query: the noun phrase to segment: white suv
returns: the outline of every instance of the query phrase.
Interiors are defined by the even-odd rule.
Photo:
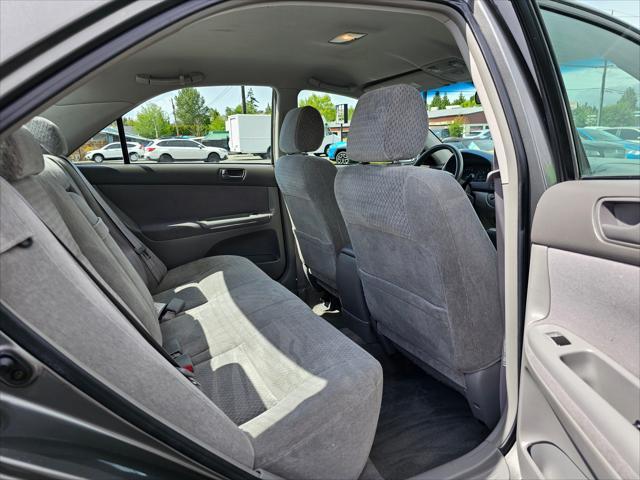
[[[154,160],[160,162],[171,162],[175,160],[195,160],[209,162],[218,162],[228,157],[228,151],[222,148],[216,147],[210,147],[189,139],[165,139],[161,140],[155,140],[150,144],[145,147],[145,159]]]
[[[123,160],[123,155],[120,142],[115,142],[106,145],[99,149],[88,151],[85,155],[85,160],[91,160],[97,163],[101,163],[105,160]],[[144,148],[142,144],[131,142],[127,142],[127,145],[130,161],[136,161],[144,156]]]

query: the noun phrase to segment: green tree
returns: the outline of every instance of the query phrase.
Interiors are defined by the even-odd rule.
[[[464,96],[462,92],[460,92],[458,98],[455,100],[453,102],[454,105],[460,105],[462,106],[467,100],[465,96]]]
[[[242,114],[242,105],[240,104],[235,107],[236,108],[226,107],[225,110],[225,116],[228,117],[235,114]]]
[[[175,99],[175,105],[177,121],[181,132],[187,133],[191,133],[197,136],[206,134],[210,120],[209,108],[206,105],[205,99],[196,88],[188,87],[179,91]]]
[[[597,114],[597,108],[586,103],[583,104],[577,103],[575,108],[572,111],[574,122],[576,127],[582,127],[594,125],[596,120]]]
[[[461,104],[462,107],[473,107],[478,105],[475,100],[475,94],[473,94],[466,100],[462,103]]]
[[[254,94],[252,88],[249,88],[247,92],[246,101],[246,108],[247,114],[255,114],[259,113],[259,103]]]
[[[211,109],[210,114],[209,131],[224,131],[226,128],[225,122],[225,118],[215,109]]]
[[[308,106],[312,106],[318,110],[326,122],[331,122],[336,120],[336,116],[335,106],[328,94],[320,95],[313,93],[307,97],[299,100],[298,105],[299,107]]]
[[[464,117],[458,116],[448,125],[449,131],[449,135],[452,137],[462,137],[464,132]]]
[[[442,108],[442,98],[439,91],[436,91],[433,97],[432,98],[430,105],[431,108]]]
[[[137,134],[143,137],[150,138],[159,138],[172,133],[172,127],[168,115],[163,111],[161,107],[154,103],[150,103],[143,106],[138,113],[136,117],[132,122],[132,126]]]
[[[441,103],[441,108],[443,108],[443,109],[448,106],[451,105],[450,101],[446,93],[445,94],[442,98]]]
[[[270,104],[268,103],[264,111],[264,114],[272,114],[272,108]]]
[[[628,87],[624,92],[618,101],[613,105],[603,107],[600,121],[600,125],[615,127],[616,126],[622,126],[635,125],[637,122],[635,115],[638,101],[637,95],[632,87]]]

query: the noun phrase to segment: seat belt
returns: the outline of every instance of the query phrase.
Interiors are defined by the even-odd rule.
[[[156,340],[130,309],[102,278],[95,270],[91,264],[76,255],[66,242],[62,240],[56,232],[29,203],[25,202],[58,242],[101,290],[112,304],[117,308],[129,322],[156,351],[162,355],[165,359],[194,385],[199,386],[199,382],[195,378],[192,369],[186,368],[178,363],[171,354],[167,352],[163,346],[159,344]]]
[[[100,194],[72,162],[67,159],[50,154],[52,159],[62,168],[72,176],[80,188],[84,190],[84,194],[92,197],[111,221],[127,240],[135,252],[152,275],[156,281],[156,283],[160,283],[164,274],[164,267],[157,258],[150,254],[148,249],[122,221]]]
[[[504,308],[505,297],[504,270],[505,266],[504,261],[504,204],[502,182],[499,170],[497,166],[497,162],[494,161],[494,169],[487,175],[487,181],[493,181],[494,191],[494,205],[496,221],[496,245],[498,277],[499,297],[501,304],[501,308]],[[500,393],[499,397],[501,412],[506,405],[506,364],[505,349],[506,339],[503,345],[500,378]]]

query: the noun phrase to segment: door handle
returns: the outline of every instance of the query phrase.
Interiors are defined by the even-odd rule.
[[[225,169],[219,169],[219,174],[222,180],[225,181],[239,182],[243,181],[246,176],[246,169]]]
[[[616,243],[621,243],[629,245],[640,246],[640,202],[633,199],[605,199],[600,202],[599,213],[599,222],[602,235],[604,239]]]

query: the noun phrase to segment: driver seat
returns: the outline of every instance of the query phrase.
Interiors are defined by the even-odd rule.
[[[349,159],[361,164],[339,169],[335,184],[336,197],[350,236],[368,308],[379,332],[423,368],[465,394],[475,416],[492,428],[499,418],[499,396],[500,368],[504,331],[499,298],[496,252],[462,187],[449,173],[424,167],[400,165],[398,161],[414,158],[422,151],[428,131],[428,119],[424,101],[417,90],[407,85],[395,85],[365,93],[358,101],[350,127],[348,149]]]

